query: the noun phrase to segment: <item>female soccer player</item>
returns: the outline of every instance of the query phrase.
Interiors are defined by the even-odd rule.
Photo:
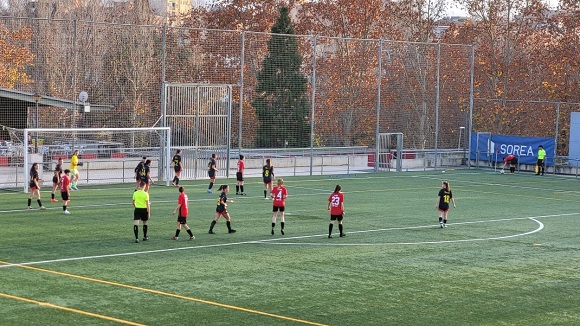
[[[63,159],[59,157],[56,166],[55,165],[54,175],[52,179],[53,183],[53,186],[51,194],[51,202],[58,202],[58,201],[55,197],[55,193],[57,188],[58,188],[60,182],[62,171],[62,169]]]
[[[172,181],[172,185],[179,187],[179,179],[181,174],[182,168],[182,164],[181,151],[182,150],[178,149],[173,157],[172,162],[174,169],[175,175]]]
[[[72,177],[71,184],[71,189],[74,190],[78,190],[77,185],[79,178],[80,180],[80,175],[78,171],[78,167],[83,165],[79,162],[78,156],[79,152],[78,150],[75,150],[71,158],[70,165],[70,169]]]
[[[208,193],[213,193],[212,188],[215,182],[216,176],[216,172],[218,171],[217,167],[216,158],[217,160],[217,156],[214,152],[211,157],[210,161],[208,163],[208,176],[210,180],[210,183],[207,190]]]
[[[226,223],[228,229],[228,233],[234,233],[237,231],[231,228],[231,218],[227,210],[227,201],[228,203],[227,194],[229,191],[229,185],[223,185],[219,187],[219,191],[221,191],[220,197],[218,198],[215,216],[214,220],[211,223],[210,228],[208,234],[214,234],[213,229],[215,225],[221,216],[224,216],[227,222]],[[230,204],[234,200],[229,200]]]
[[[61,199],[62,197],[63,203],[63,213],[66,215],[72,214],[68,211],[67,207],[70,201],[70,190],[71,176],[71,172],[69,169],[65,169],[63,174],[60,179]]]
[[[448,181],[443,181],[442,186],[438,194],[436,203],[436,207],[439,212],[439,223],[441,228],[446,227],[448,212],[450,207],[449,203],[452,202],[455,209],[456,205],[451,191],[450,186]]]
[[[281,224],[281,234],[284,235],[285,217],[285,200],[288,194],[286,189],[283,185],[283,179],[279,178],[277,181],[277,186],[271,191],[271,195],[273,198],[273,208],[272,223],[272,227],[271,234],[274,235],[274,231],[276,222],[278,215],[279,211],[281,216],[280,218]]]
[[[30,189],[30,194],[28,200],[28,209],[32,209],[31,203],[32,199],[32,198],[36,196],[38,205],[41,210],[43,210],[46,208],[42,205],[41,201],[40,186],[39,181],[43,181],[39,177],[38,170],[39,166],[38,163],[33,163],[31,168],[30,171],[30,181],[29,185]]]
[[[330,216],[329,233],[328,238],[332,238],[332,231],[334,223],[338,221],[338,225],[340,234],[340,238],[345,236],[345,234],[343,231],[343,224],[342,224],[344,213],[344,195],[341,191],[341,185],[336,185],[334,192],[329,196],[328,201],[328,209],[330,212]]]
[[[236,195],[246,195],[244,191],[244,179],[243,175],[245,167],[244,156],[245,155],[239,155],[239,159],[237,163],[238,167],[238,170],[236,174],[237,183],[236,186]]]
[[[272,190],[272,182],[274,175],[274,169],[269,158],[266,161],[266,165],[263,166],[263,170],[262,174],[264,185],[264,198],[269,200],[268,196],[268,192],[269,194]]]
[[[188,197],[185,192],[183,185],[179,189],[180,194],[178,198],[178,202],[177,206],[173,212],[173,216],[178,210],[177,228],[175,234],[176,235],[170,239],[177,240],[181,230],[183,224],[189,236],[189,240],[193,240],[195,238],[187,223],[188,209]]]

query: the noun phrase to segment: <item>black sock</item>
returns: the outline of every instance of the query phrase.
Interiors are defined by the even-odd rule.
[[[273,230],[275,227],[275,222],[273,222],[271,224]]]
[[[447,223],[447,219],[444,219],[443,222],[445,225]]]
[[[191,230],[189,229],[185,231],[187,231],[187,233],[191,236],[189,237],[193,237],[193,234]]]
[[[211,231],[209,232],[213,231],[214,225],[215,227],[216,222],[214,219],[211,223],[209,231]]]
[[[439,217],[439,222],[441,223],[443,219],[442,217]]]
[[[134,225],[134,231],[133,229],[135,237],[137,240],[138,238],[138,226],[136,225]]]
[[[344,225],[340,224],[338,225],[340,234],[343,234],[343,226]]]
[[[178,177],[174,178],[176,179],[175,184],[178,185],[179,185],[179,183],[180,179]]]
[[[51,199],[55,199],[55,194],[53,193],[51,193]]]
[[[28,205],[26,205],[30,207],[31,205],[31,200],[33,199],[29,198],[28,201]]]
[[[42,204],[40,199],[37,199],[37,204],[38,202],[39,207],[42,207]]]
[[[284,230],[284,228],[285,222],[281,222],[281,229]]]
[[[228,229],[228,231],[231,231],[231,223],[232,222],[228,221],[227,220],[226,225]]]
[[[212,189],[214,183],[212,182],[210,182],[208,189]]]
[[[176,239],[179,235],[180,231],[180,229],[176,229],[175,235]]]
[[[240,186],[238,185],[236,185],[236,194],[240,193],[239,192]]]
[[[145,238],[147,237],[148,225],[143,225],[143,230],[144,238]]]
[[[244,193],[244,185],[242,185],[240,186],[241,192],[242,193]]]
[[[264,197],[267,198],[267,192],[268,191],[264,190]]]
[[[333,225],[333,223],[330,223],[329,226],[329,237],[332,233]]]
[[[63,207],[63,211],[66,211],[67,207],[66,205],[61,206]]]

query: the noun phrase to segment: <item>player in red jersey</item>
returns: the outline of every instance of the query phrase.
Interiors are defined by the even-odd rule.
[[[236,189],[236,195],[246,195],[244,191],[244,179],[243,175],[245,167],[244,155],[239,155],[239,159],[237,163],[238,167],[238,169],[236,175],[237,182]]]
[[[343,224],[342,224],[344,213],[344,195],[341,191],[341,186],[337,185],[333,193],[329,196],[328,201],[328,209],[330,212],[330,216],[329,233],[328,238],[332,238],[332,231],[334,223],[338,220],[338,224],[340,235],[340,237],[344,237],[346,235],[343,231]]]
[[[181,230],[182,224],[186,230],[189,235],[189,240],[193,240],[195,238],[187,223],[188,209],[188,197],[183,186],[180,186],[179,189],[180,194],[178,200],[177,206],[173,212],[174,216],[177,211],[179,212],[177,222],[177,226],[175,236],[170,239],[174,240],[178,240],[178,237]]]
[[[514,174],[515,172],[516,166],[518,162],[518,160],[516,156],[514,155],[509,155],[505,157],[503,161],[504,163],[504,165],[502,169],[502,173],[508,164],[509,164],[510,174]]]
[[[284,235],[285,217],[285,200],[288,194],[287,189],[283,185],[283,179],[279,178],[277,181],[277,186],[271,191],[271,195],[273,199],[273,207],[272,224],[272,228],[271,233],[273,236],[276,222],[278,216],[278,212],[280,212],[281,230],[281,234]]]
[[[72,214],[68,211],[67,207],[70,201],[71,178],[71,172],[69,169],[65,169],[63,174],[61,176],[60,181],[61,197],[63,201],[63,213],[66,215]]]

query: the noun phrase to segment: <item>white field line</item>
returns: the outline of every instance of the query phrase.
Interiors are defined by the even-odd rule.
[[[186,247],[142,251],[113,254],[86,256],[39,261],[0,265],[0,268],[17,267],[22,266],[48,264],[62,262],[76,261],[105,258],[119,257],[168,252],[182,250],[204,249],[208,248],[234,246],[248,244],[267,244],[286,241],[290,240],[326,237],[328,234],[318,234],[314,235],[309,235],[271,239],[238,242]],[[427,244],[456,243],[474,241],[494,240],[517,237],[532,234],[538,232],[544,228],[544,225],[535,219],[543,218],[571,216],[580,215],[580,213],[568,213],[562,214],[535,216],[512,218],[489,220],[452,223],[452,226],[508,221],[529,219],[539,224],[539,227],[532,231],[519,234],[497,237],[474,239],[465,239],[427,242],[392,243],[372,244],[375,245],[414,245]],[[349,234],[358,234],[399,230],[404,230],[428,228],[433,228],[437,226],[433,224],[429,225],[375,229],[349,232]],[[370,244],[349,244],[347,245],[369,246]],[[289,245],[296,245],[302,243],[283,243]],[[313,245],[308,243],[303,245]]]

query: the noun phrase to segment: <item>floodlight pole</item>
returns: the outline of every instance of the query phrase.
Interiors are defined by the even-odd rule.
[[[32,95],[36,105],[35,124],[35,128],[38,129],[39,127],[39,101],[41,100],[42,96],[37,93],[35,93]],[[35,153],[38,153],[38,133],[36,133],[35,148]]]

